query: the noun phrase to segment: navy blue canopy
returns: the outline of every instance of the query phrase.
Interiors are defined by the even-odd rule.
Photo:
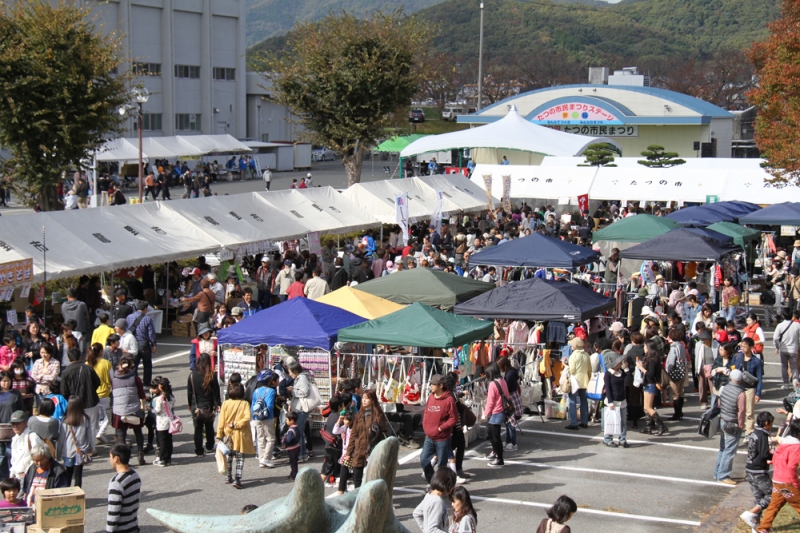
[[[790,202],[784,202],[786,203],[774,204],[763,209],[740,218],[738,222],[742,224],[761,225],[800,225],[800,203]]]
[[[582,247],[557,239],[545,236],[534,232],[532,235],[520,238],[482,250],[470,257],[470,264],[477,264],[510,267],[536,267],[559,268],[573,268],[599,261],[600,254],[590,248]]]
[[[222,344],[247,344],[256,345],[260,344],[294,346],[330,350],[337,340],[338,330],[367,321],[366,319],[342,309],[305,298],[296,298],[261,311],[228,328],[218,331],[218,342]]]
[[[725,242],[712,238],[696,228],[682,228],[673,230],[635,246],[623,250],[620,254],[621,258],[630,259],[671,261],[717,261],[725,254],[743,250],[740,246],[732,242]]]
[[[761,209],[758,205],[747,202],[732,201],[728,202],[720,202],[681,209],[670,214],[666,217],[687,226],[705,226],[720,222],[735,222],[742,216],[752,213]]]
[[[733,237],[707,228],[690,227],[686,228],[682,228],[690,232],[700,235],[708,237],[720,241],[724,243],[733,243]]]
[[[494,319],[554,320],[569,321],[586,320],[614,308],[615,301],[580,285],[563,281],[550,281],[536,278],[512,283],[485,293],[470,300],[456,305],[454,309],[455,314]]]

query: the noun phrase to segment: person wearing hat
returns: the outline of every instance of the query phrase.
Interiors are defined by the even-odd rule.
[[[16,478],[22,480],[33,462],[30,451],[35,446],[44,444],[40,437],[29,429],[27,424],[28,416],[26,412],[21,410],[17,410],[11,414],[10,422],[14,435],[11,442],[11,457],[10,462],[9,477]]]
[[[108,336],[114,333],[116,331],[108,324],[109,320],[109,316],[108,312],[99,309],[97,313],[100,324],[93,331],[91,340],[91,344],[97,343],[104,347],[106,346]]]
[[[569,358],[568,362],[569,374],[577,379],[578,389],[571,391],[568,395],[567,405],[569,413],[569,425],[564,428],[571,430],[577,430],[580,428],[588,428],[589,410],[586,392],[591,376],[591,361],[589,356],[584,349],[584,341],[577,336],[568,342],[573,351]],[[580,424],[578,423],[577,410],[577,402],[580,401]]]
[[[134,312],[133,306],[127,302],[127,291],[119,287],[115,292],[115,303],[112,307],[112,318],[115,323],[120,318],[124,319]]]
[[[115,333],[119,336],[119,348],[123,355],[129,355],[134,358],[135,358],[138,353],[138,343],[135,337],[128,327],[126,319],[122,318],[115,321],[114,326]]]
[[[274,418],[273,411],[275,407],[276,394],[276,388],[279,376],[267,368],[259,372],[257,376],[257,387],[252,396],[251,408],[253,424],[257,441],[258,460],[260,468],[273,468],[272,457],[275,447],[276,439]]]
[[[746,410],[746,394],[743,385],[743,373],[738,368],[730,372],[730,382],[721,388],[720,395],[720,445],[714,473],[714,478],[719,481],[731,485],[737,484],[730,478],[734,460],[742,432],[745,426]]]
[[[610,447],[619,447],[628,448],[626,427],[627,413],[627,392],[625,384],[629,371],[623,355],[612,351],[604,359],[606,370],[604,377],[606,408],[603,413],[604,445]],[[607,424],[606,416],[620,417],[619,432],[619,445],[613,441],[614,433],[611,424]]]
[[[212,369],[216,369],[215,362],[217,351],[217,341],[216,336],[212,338],[213,330],[207,322],[199,326],[197,332],[197,337],[192,339],[190,348],[189,359],[189,366],[190,370],[194,370],[196,365],[196,361],[201,354],[207,353],[211,358]]]
[[[268,254],[264,254],[261,259],[261,265],[256,271],[256,276],[255,276],[258,292],[257,299],[261,309],[266,309],[271,305],[272,287],[273,271]]]
[[[703,323],[702,329],[698,334],[698,341],[695,345],[695,350],[694,354],[695,360],[695,370],[697,378],[699,397],[701,407],[704,411],[708,409],[709,397],[712,391],[711,376],[711,371],[714,361],[714,351],[712,348],[713,337],[711,331],[706,328]]]
[[[147,314],[148,305],[146,301],[139,301],[137,304],[137,311],[126,318],[128,328],[136,338],[137,342],[138,350],[135,356],[135,371],[138,373],[139,364],[142,363],[144,368],[143,373],[143,382],[149,384],[152,378],[152,355],[157,351],[157,344],[155,328],[152,320]]]
[[[241,321],[244,318],[242,309],[240,307],[236,306],[231,309],[231,315],[233,318],[237,323]]]
[[[215,303],[225,303],[225,287],[219,281],[216,274],[212,272],[209,272],[206,277],[209,282],[209,288],[215,295]]]
[[[660,299],[667,299],[669,295],[664,276],[660,274],[658,274],[655,279],[655,283],[650,286],[649,290],[650,294],[655,295]]]
[[[800,239],[796,239],[793,244],[793,250],[790,259],[790,266],[800,266]]]
[[[437,374],[432,376],[429,382],[430,394],[427,400],[422,420],[423,430],[426,436],[420,457],[420,462],[426,479],[429,484],[434,474],[434,468],[431,462],[434,456],[437,458],[437,464],[439,468],[447,468],[447,462],[451,449],[450,445],[452,434],[457,422],[458,412],[453,396],[446,389],[444,375]],[[487,411],[493,399],[491,386],[487,401]],[[495,443],[492,440],[493,448]]]

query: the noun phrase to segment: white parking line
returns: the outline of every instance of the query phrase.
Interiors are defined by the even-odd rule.
[[[191,352],[188,350],[184,351],[182,351],[168,356],[153,360],[154,365],[165,361],[188,355]]]
[[[406,455],[398,460],[398,464],[402,465],[406,464],[410,462],[421,455],[423,449],[419,449]]]
[[[659,522],[692,526],[700,526],[700,522],[685,520],[656,517],[649,516],[589,509],[579,507],[577,512],[582,513],[608,516],[620,519],[631,519],[644,521]],[[522,505],[531,507],[550,508],[553,503],[546,503],[530,502],[500,498],[481,497],[474,494],[470,494],[472,500],[484,501],[515,505]],[[399,487],[395,487],[393,491],[417,494],[424,494],[424,490],[414,489],[410,489]]]
[[[681,483],[686,483],[716,486],[720,488],[733,488],[736,486],[713,481],[697,480],[664,476],[607,470],[563,466],[559,465],[546,464],[523,461],[508,460],[504,459],[504,463],[515,465],[531,466],[546,469],[554,469],[614,475],[643,478]],[[482,457],[475,455],[464,456],[472,460],[484,460]]]

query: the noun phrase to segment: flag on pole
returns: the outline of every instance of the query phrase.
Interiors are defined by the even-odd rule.
[[[512,211],[510,198],[511,176],[509,175],[503,175],[503,196],[502,202],[504,210],[508,213]]]
[[[400,228],[404,246],[408,245],[409,235],[409,229],[408,224],[409,220],[408,199],[408,192],[397,194],[395,194],[396,216],[396,222]]]
[[[436,201],[434,207],[433,213],[431,219],[431,226],[435,228],[437,233],[441,235],[442,217],[442,197],[443,197],[441,189],[437,189],[436,194]]]

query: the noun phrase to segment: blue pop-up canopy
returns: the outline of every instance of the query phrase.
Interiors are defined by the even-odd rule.
[[[230,327],[219,331],[217,340],[221,344],[259,344],[297,346],[330,350],[337,340],[338,330],[367,321],[366,319],[336,307],[304,298],[295,298],[259,312]]]
[[[600,254],[590,248],[582,247],[557,239],[534,233],[534,234],[485,249],[472,255],[469,260],[471,264],[512,267],[573,268],[599,261]]]
[[[719,222],[735,222],[742,216],[761,210],[759,206],[748,202],[734,201],[728,202],[720,202],[681,209],[666,216],[678,223],[689,226],[705,226]]]
[[[702,231],[694,231],[698,228],[680,228],[669,232],[627,249],[621,251],[620,256],[625,259],[634,259],[668,261],[697,261],[710,262],[717,261],[726,254],[742,250],[742,248],[731,240],[724,242],[713,238]]]
[[[740,218],[738,222],[742,224],[761,225],[800,225],[800,203],[790,202],[786,202],[778,204],[774,204],[763,209]]]

